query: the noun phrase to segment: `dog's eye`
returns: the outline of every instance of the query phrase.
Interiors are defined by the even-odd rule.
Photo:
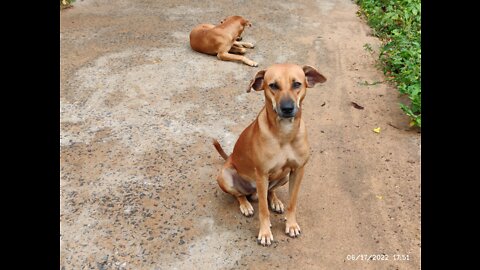
[[[293,84],[293,88],[296,89],[300,88],[301,85],[303,85],[299,82],[294,82]]]
[[[276,83],[272,83],[268,85],[270,89],[274,90],[278,90],[279,88],[277,84]]]

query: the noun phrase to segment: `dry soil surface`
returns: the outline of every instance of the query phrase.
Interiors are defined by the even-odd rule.
[[[61,74],[60,103],[61,107],[60,238],[60,269],[394,269],[420,269],[420,133],[407,127],[409,120],[399,109],[398,103],[404,100],[393,87],[385,83],[367,84],[386,80],[375,66],[380,42],[357,14],[358,7],[349,0],[247,1],[76,0],[73,7],[60,12]],[[301,237],[294,239],[284,234],[284,214],[271,213],[275,244],[265,248],[257,244],[258,215],[248,219],[240,213],[236,200],[218,188],[215,177],[223,161],[211,144],[211,138],[217,138],[229,154],[241,131],[254,119],[263,105],[263,92],[246,93],[248,82],[258,70],[281,61],[315,66],[329,79],[326,83],[308,90],[303,109],[311,147],[311,155],[299,195],[297,219],[302,229]],[[257,46],[245,54],[260,65],[256,68],[235,62],[218,61],[216,57],[193,52],[189,46],[189,32],[198,23],[217,23],[228,15],[243,15],[254,24],[244,32],[244,40]],[[279,189],[278,196],[288,203],[287,185]],[[363,111],[353,107],[351,101],[363,106]],[[364,44],[369,44],[373,51],[366,50]]]

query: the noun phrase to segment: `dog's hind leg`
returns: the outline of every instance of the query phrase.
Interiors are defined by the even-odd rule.
[[[248,199],[253,202],[258,202],[258,196],[256,192],[254,192],[254,193],[248,196]]]
[[[275,212],[279,213],[283,213],[284,211],[284,205],[281,201],[277,196],[274,190],[270,190],[268,193],[268,200],[270,208]]]
[[[241,178],[238,174],[235,169],[226,165],[221,171],[217,178],[217,181],[220,187],[223,191],[232,195],[238,199],[240,210],[242,214],[248,217],[253,215],[254,211],[253,207],[247,199],[246,196],[255,192],[255,187],[246,181]]]
[[[286,184],[289,180],[289,176],[288,175],[283,178],[273,183],[270,183],[268,194],[268,200],[270,208],[275,212],[279,213],[283,213],[285,208],[283,203],[281,201],[277,196],[275,192],[275,189]]]
[[[240,210],[242,213],[244,215],[248,217],[251,216],[253,216],[254,210],[252,206],[245,196],[238,196],[236,197],[238,201],[240,206]]]

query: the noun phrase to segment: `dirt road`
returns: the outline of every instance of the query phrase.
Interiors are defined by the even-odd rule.
[[[370,28],[356,15],[357,7],[351,0],[291,1],[178,1],[130,0],[112,1],[76,0],[74,7],[61,12],[60,40],[61,44],[61,143],[60,201],[61,211],[60,264],[62,269],[401,269],[420,269],[420,133],[408,129],[408,119],[397,106],[401,99],[395,89],[383,83],[366,85],[386,79],[374,66],[380,41],[370,35]],[[217,138],[229,154],[239,134],[255,117],[263,105],[263,92],[245,93],[249,81],[257,71],[279,61],[316,66],[328,79],[327,83],[308,90],[303,107],[303,115],[309,134],[311,154],[299,196],[297,220],[302,229],[301,237],[293,240],[284,234],[284,215],[271,212],[272,227],[275,243],[270,247],[257,246],[258,216],[247,218],[240,213],[236,200],[219,190],[215,177],[223,161],[211,144],[211,138]],[[246,56],[259,63],[258,69],[234,62],[226,62],[192,51],[188,41],[189,31],[198,23],[216,23],[228,15],[241,15],[252,21],[253,27],[245,31],[243,40],[257,45]],[[279,198],[288,203],[288,186],[284,186],[278,191]],[[362,255],[380,254],[372,261]],[[353,108],[351,101],[361,105],[363,110]]]

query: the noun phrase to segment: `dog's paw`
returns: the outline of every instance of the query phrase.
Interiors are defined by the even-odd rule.
[[[254,62],[255,61],[251,61],[247,64],[253,67],[258,67],[258,63]]]
[[[244,203],[240,204],[240,210],[242,213],[244,215],[248,217],[251,216],[253,216],[254,212],[254,210],[251,204],[247,201]]]
[[[284,211],[284,207],[283,203],[277,198],[275,197],[270,200],[270,208],[275,212],[279,213],[283,213]]]
[[[273,242],[273,236],[271,232],[270,227],[265,228],[267,229],[260,229],[257,239],[257,243],[262,245],[265,246],[270,246]]]
[[[255,47],[253,43],[250,43],[247,42],[243,43],[243,46],[247,48],[253,49]]]
[[[291,237],[296,237],[300,235],[301,231],[299,225],[298,226],[297,222],[288,222],[288,219],[286,225],[285,233]]]

